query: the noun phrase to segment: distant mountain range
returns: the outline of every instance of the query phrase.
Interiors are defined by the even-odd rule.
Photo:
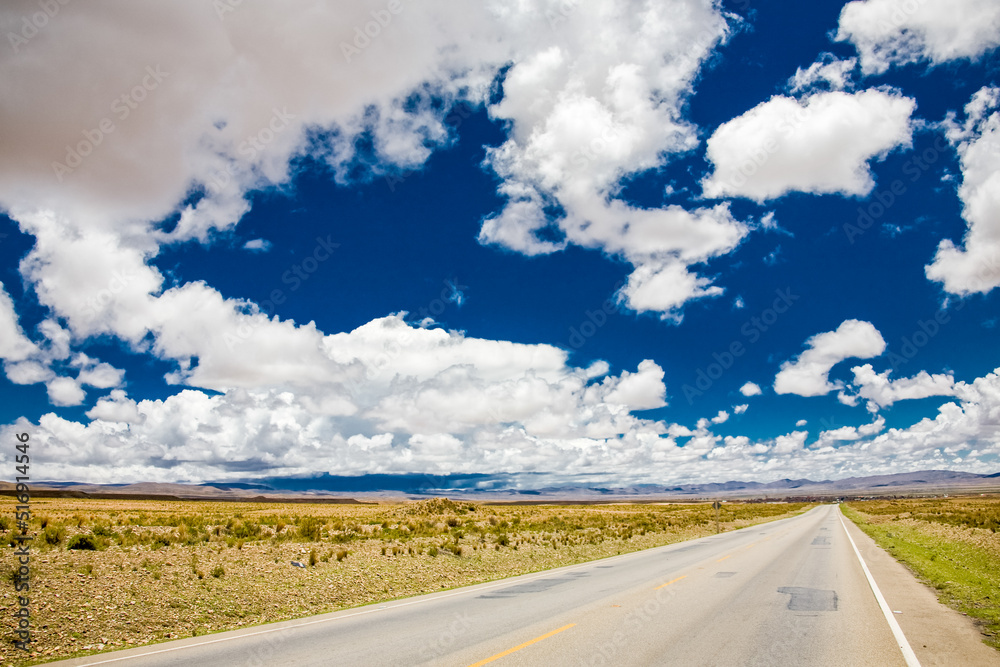
[[[40,482],[29,485],[34,496],[114,498],[138,498],[308,502],[350,502],[391,498],[442,496],[490,501],[523,502],[579,501],[586,502],[630,501],[642,499],[687,500],[718,497],[775,499],[810,496],[836,497],[845,496],[1000,492],[1000,473],[982,474],[942,470],[925,471],[832,480],[784,479],[768,483],[735,481],[717,483],[667,485],[645,484],[608,488],[569,484],[535,489],[515,489],[516,475],[387,475],[335,476],[326,474],[307,478],[270,478],[250,481],[195,484],[168,483],[94,484],[67,482]],[[14,484],[0,481],[0,493],[12,495]]]

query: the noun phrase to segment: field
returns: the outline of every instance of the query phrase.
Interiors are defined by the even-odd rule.
[[[864,501],[845,503],[844,513],[880,545],[908,567],[923,581],[937,590],[941,601],[977,620],[985,636],[986,643],[1000,650],[1000,534],[1000,497],[977,496],[949,498]]]
[[[715,533],[715,512],[708,504],[551,506],[496,506],[436,499],[405,503],[369,505],[281,504],[120,500],[34,499],[32,503],[31,608],[35,654],[29,656],[14,647],[12,612],[16,609],[14,559],[5,562],[0,613],[4,620],[0,659],[3,665],[30,664],[277,621],[511,576],[676,542]],[[725,503],[720,513],[721,530],[729,530],[800,513],[806,504]],[[14,498],[0,498],[0,539],[13,542]]]

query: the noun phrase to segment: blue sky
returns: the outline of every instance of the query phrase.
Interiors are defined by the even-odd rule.
[[[524,487],[558,483],[626,484],[839,477],[940,468],[985,472],[1000,470],[1000,379],[996,354],[1000,273],[1000,7],[987,0],[867,0],[802,4],[708,1],[479,3],[458,10],[446,2],[250,5],[214,3],[61,6],[46,13],[30,2],[7,3],[0,13],[6,44],[0,51],[0,345],[3,437],[29,432],[37,479],[98,482],[246,480],[287,476],[388,474],[471,475]]]

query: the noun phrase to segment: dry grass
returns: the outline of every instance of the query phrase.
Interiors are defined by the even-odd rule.
[[[715,512],[707,505],[491,506],[437,499],[401,504],[359,505],[248,504],[240,503],[35,499],[34,506],[31,605],[36,654],[31,658],[14,648],[10,615],[17,600],[9,582],[0,601],[5,623],[0,659],[5,664],[28,664],[277,621],[541,570],[689,539],[715,532]],[[724,531],[801,512],[805,505],[727,503],[720,514]],[[2,515],[12,515],[14,500],[3,498]],[[97,550],[69,549],[89,541]],[[10,525],[0,539],[11,538]]]

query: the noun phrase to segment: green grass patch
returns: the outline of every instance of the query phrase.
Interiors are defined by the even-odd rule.
[[[985,550],[972,544],[956,540],[949,540],[913,527],[896,523],[872,523],[869,516],[845,504],[841,506],[845,514],[879,545],[912,570],[926,583],[936,589],[941,602],[980,621],[986,644],[1000,650],[1000,560]]]

